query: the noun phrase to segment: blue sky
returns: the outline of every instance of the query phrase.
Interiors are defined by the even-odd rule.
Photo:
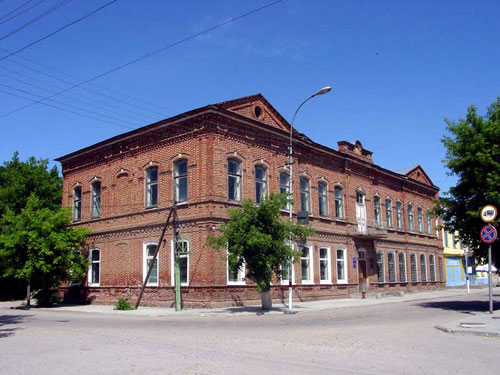
[[[418,164],[422,166],[436,185],[446,192],[456,179],[448,176],[442,162],[445,151],[439,140],[445,133],[444,117],[456,119],[464,116],[468,105],[475,104],[481,114],[500,94],[499,1],[438,1],[316,1],[284,0],[261,11],[185,42],[65,93],[65,97],[54,97],[59,103],[45,102],[74,111],[130,127],[138,127],[197,107],[261,92],[288,121],[299,103],[321,87],[331,84],[333,91],[307,103],[298,115],[295,126],[313,140],[335,149],[339,140],[359,141],[372,152],[376,163],[392,171]],[[38,104],[9,115],[5,114],[29,104],[28,100],[8,95],[4,91],[36,100],[68,87],[77,78],[86,80],[154,51],[269,3],[274,0],[202,1],[119,0],[101,11],[0,63],[0,160],[9,160],[16,149],[23,160],[30,155],[52,159],[124,132],[127,128]],[[47,16],[11,35],[6,35],[61,1],[49,0],[10,20],[5,16],[26,1],[4,0],[0,7],[0,57],[20,48],[109,2],[103,0],[71,1]]]

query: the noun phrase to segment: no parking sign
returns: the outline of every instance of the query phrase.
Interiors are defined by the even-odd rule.
[[[489,244],[493,243],[497,238],[497,230],[491,225],[487,225],[482,228],[480,233],[481,239],[484,243]]]

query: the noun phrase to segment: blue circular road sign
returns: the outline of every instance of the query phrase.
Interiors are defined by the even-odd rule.
[[[487,225],[482,228],[480,233],[481,239],[484,243],[490,244],[494,242],[497,238],[497,230],[491,225]]]

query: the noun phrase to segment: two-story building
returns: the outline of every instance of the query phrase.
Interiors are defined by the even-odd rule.
[[[205,244],[209,234],[228,218],[227,209],[239,207],[243,199],[249,198],[258,202],[271,192],[289,192],[290,174],[287,155],[290,124],[259,94],[196,109],[117,136],[59,158],[63,172],[63,205],[73,207],[73,226],[87,226],[93,230],[86,250],[90,263],[86,286],[90,298],[105,302],[115,302],[118,296],[137,296],[173,200],[177,201],[181,240],[188,251],[181,259],[182,298],[185,306],[214,306],[220,304],[238,304],[259,299],[255,285],[245,277],[245,270],[236,273],[228,271],[226,255],[215,251]],[[293,266],[292,275],[285,274],[272,285],[272,296],[276,299],[284,298],[290,276],[294,285],[294,296],[302,300],[345,297],[366,287],[369,291],[416,290],[444,287],[443,249],[437,226],[438,222],[428,214],[439,191],[419,165],[396,173],[374,164],[371,153],[359,142],[339,142],[337,151],[322,145],[293,130],[294,148],[293,189],[295,202],[293,211],[307,211],[316,234],[304,244],[298,244],[302,256]],[[154,265],[144,299],[145,303],[171,306],[174,298],[172,228],[168,229]],[[283,220],[287,219],[288,213],[283,211]]]

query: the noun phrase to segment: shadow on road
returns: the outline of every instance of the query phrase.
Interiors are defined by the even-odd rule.
[[[463,313],[476,312],[483,312],[489,310],[489,301],[436,301],[419,303],[414,305],[426,308],[430,308],[448,310],[458,311]],[[493,310],[500,310],[500,301],[493,301]]]
[[[2,338],[10,336],[17,330],[22,329],[19,327],[14,327],[4,328],[4,326],[10,325],[14,325],[22,323],[30,316],[28,315],[0,315],[0,338]]]

